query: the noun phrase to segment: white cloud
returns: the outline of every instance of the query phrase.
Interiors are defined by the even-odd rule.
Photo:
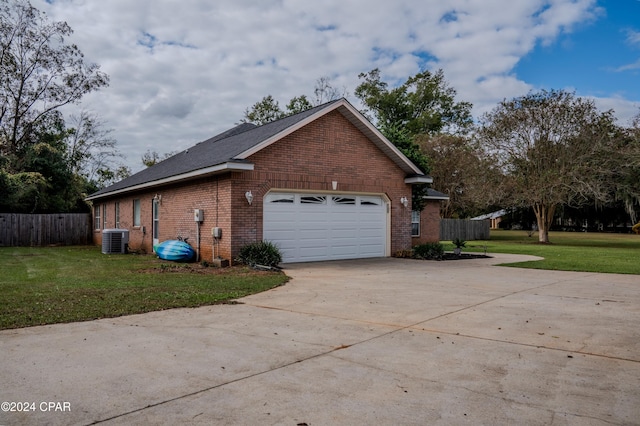
[[[631,71],[636,70],[640,70],[640,59],[638,59],[638,60],[632,63],[621,66],[615,69],[615,71],[620,72]]]
[[[630,29],[626,31],[627,37],[627,42],[632,45],[640,47],[640,31],[636,31]]]
[[[87,96],[82,105],[96,112],[114,129],[121,151],[132,158],[129,163],[135,169],[141,168],[140,157],[148,148],[161,153],[185,148],[232,126],[241,119],[245,109],[269,93],[282,103],[299,94],[311,95],[316,80],[322,76],[330,76],[334,85],[352,92],[358,84],[358,74],[379,67],[390,82],[404,80],[427,66],[434,69],[442,68],[449,83],[457,90],[459,99],[474,103],[474,114],[486,112],[502,99],[524,94],[533,87],[513,74],[515,64],[538,44],[552,42],[562,32],[593,19],[599,13],[594,0],[471,0],[373,1],[369,0],[306,2],[294,0],[187,0],[179,2],[167,0],[55,0],[51,5],[42,0],[33,0],[33,4],[54,19],[67,21],[75,31],[73,38],[89,61],[98,63],[111,78],[110,87]]]
[[[609,97],[604,97],[592,98],[598,109],[602,111],[614,110],[616,112],[616,116],[618,120],[618,124],[624,126],[630,126],[632,119],[640,114],[640,101],[630,101],[620,96],[613,95]]]

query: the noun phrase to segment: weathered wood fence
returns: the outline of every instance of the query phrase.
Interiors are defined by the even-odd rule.
[[[36,246],[59,245],[86,245],[92,243],[92,219],[90,214],[24,214],[0,213],[0,246]]]
[[[490,221],[488,220],[451,219],[441,219],[440,226],[440,240],[448,241],[458,238],[468,241],[471,240],[485,240],[490,238]]]

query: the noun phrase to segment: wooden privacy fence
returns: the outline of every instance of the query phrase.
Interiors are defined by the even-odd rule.
[[[0,213],[0,246],[36,246],[59,245],[86,245],[92,243],[92,222],[90,214],[24,214]]]
[[[440,226],[440,240],[450,241],[459,238],[466,241],[473,240],[486,240],[490,238],[490,221],[488,220],[451,219],[441,219]]]

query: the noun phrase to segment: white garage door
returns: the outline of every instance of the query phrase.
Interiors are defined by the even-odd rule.
[[[264,199],[264,217],[263,238],[278,245],[282,253],[284,262],[298,262],[375,257],[385,256],[387,241],[387,206],[382,197],[341,194],[313,194],[269,193]]]

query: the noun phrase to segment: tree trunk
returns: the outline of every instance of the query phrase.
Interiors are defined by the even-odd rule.
[[[535,203],[533,207],[535,215],[537,220],[539,237],[539,243],[549,243],[549,238],[548,234],[552,223],[556,207],[556,204],[551,205],[547,205],[544,203]]]

